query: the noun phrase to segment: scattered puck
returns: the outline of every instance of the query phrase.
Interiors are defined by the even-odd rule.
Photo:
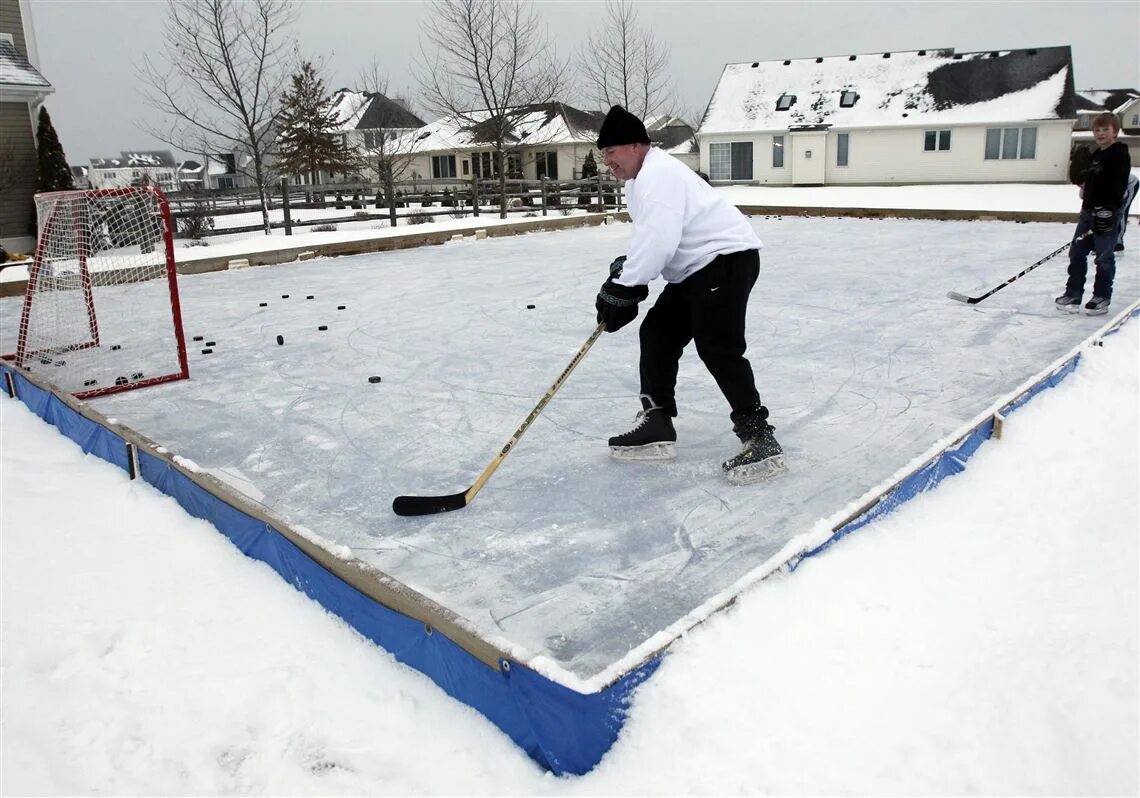
[[[288,299],[290,295],[288,294],[284,294],[286,295],[282,295],[283,300],[284,299]]]
[[[210,348],[206,348],[201,350],[202,354],[210,354],[214,351]]]
[[[533,304],[529,304],[525,307],[527,307],[527,309],[535,309],[536,306]]]
[[[49,365],[53,362],[49,359],[43,358],[40,358],[40,363],[44,365]]]
[[[327,331],[328,328],[327,325],[321,325],[317,327],[319,331]]]
[[[128,384],[127,378],[123,376],[120,376],[115,379],[115,385],[119,386]]]
[[[204,337],[202,336],[194,336],[192,340],[196,342],[198,341],[202,341]]]
[[[97,384],[97,380],[93,379],[88,380],[84,381],[84,387],[89,387],[93,386]]]
[[[141,372],[132,373],[131,378],[133,380],[141,380],[145,375]]]
[[[345,310],[346,308],[347,307],[343,305],[339,305],[338,307],[337,305],[337,310]]]
[[[55,361],[54,365],[58,367],[61,367],[67,364],[65,360],[58,360],[60,361]]]
[[[278,345],[283,345],[284,341],[284,337],[281,335],[277,335],[276,340]]]
[[[368,378],[368,382],[373,384],[381,382],[381,376],[371,376]]]
[[[216,342],[212,341],[207,341],[206,343],[205,341],[205,346],[210,347],[216,346]]]
[[[121,345],[116,344],[111,346],[111,350],[113,351],[117,351],[121,349]]]
[[[311,300],[315,298],[314,297],[313,295],[307,295],[306,298],[307,300]]]
[[[259,302],[259,307],[267,307],[268,305],[268,303],[264,302],[260,303]]]

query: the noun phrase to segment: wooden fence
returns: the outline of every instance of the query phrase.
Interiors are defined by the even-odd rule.
[[[294,185],[282,180],[270,197],[271,227],[291,235],[294,228],[374,220],[387,221],[392,225],[426,223],[436,216],[499,215],[502,211],[498,179],[464,181],[420,179],[396,182],[394,220],[382,184],[364,182],[311,185]],[[579,209],[594,212],[620,210],[623,202],[621,181],[600,177],[575,180],[507,181],[506,210],[508,214],[543,216]],[[262,223],[231,226],[217,223],[217,217],[261,212],[261,201],[255,189],[230,189],[204,192],[172,192],[167,196],[179,236],[184,238],[197,220],[198,234],[217,235],[258,231],[264,229]],[[304,210],[345,210],[345,215],[304,216]]]

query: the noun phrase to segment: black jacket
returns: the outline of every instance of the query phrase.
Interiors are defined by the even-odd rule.
[[[1084,193],[1083,208],[1104,207],[1115,211],[1120,208],[1127,185],[1131,164],[1127,146],[1118,141],[1106,148],[1098,149],[1091,155],[1083,176]]]

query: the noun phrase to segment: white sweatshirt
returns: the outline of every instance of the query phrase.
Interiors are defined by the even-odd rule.
[[[636,178],[625,182],[629,211],[633,224],[632,237],[622,275],[615,281],[626,286],[645,285],[658,276],[671,283],[681,282],[708,264],[718,255],[762,247],[762,243],[745,217],[691,169],[669,154],[650,148]]]

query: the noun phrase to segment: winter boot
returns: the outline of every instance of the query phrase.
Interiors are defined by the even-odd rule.
[[[1111,300],[1103,297],[1093,296],[1089,302],[1085,306],[1086,314],[1090,316],[1103,315],[1108,313],[1110,302]]]
[[[1072,295],[1067,293],[1057,297],[1054,301],[1057,309],[1065,312],[1074,313],[1079,312],[1081,299],[1080,295]]]
[[[741,485],[749,484],[773,478],[786,471],[782,449],[773,434],[774,428],[766,422],[767,411],[753,411],[745,414],[734,414],[734,431],[745,446],[740,453],[723,463],[722,467],[731,483]]]
[[[641,395],[642,410],[637,414],[638,423],[632,430],[609,439],[611,455],[614,459],[627,461],[675,460],[675,447],[676,435],[669,411],[655,404],[649,395]]]

